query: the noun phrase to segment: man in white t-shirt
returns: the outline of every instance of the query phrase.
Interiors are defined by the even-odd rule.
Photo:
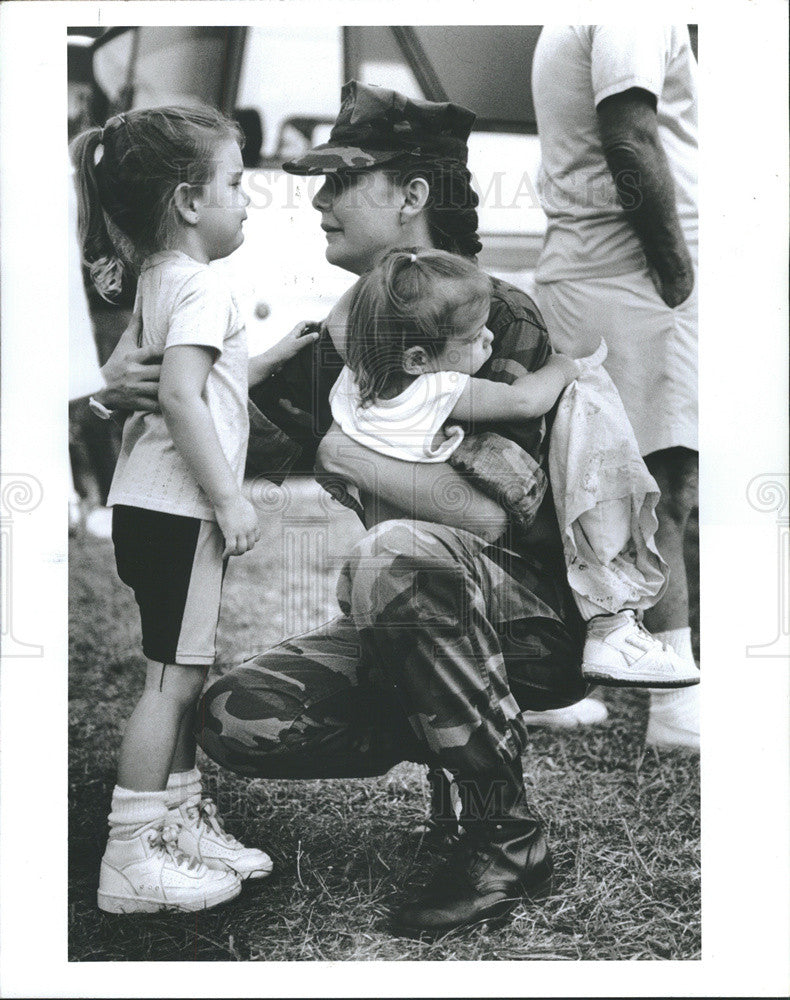
[[[543,158],[537,186],[548,221],[545,242],[536,275],[536,295],[555,349],[577,357],[591,353],[603,335],[609,346],[607,368],[620,393],[644,459],[662,489],[656,542],[671,570],[666,596],[644,616],[649,630],[691,661],[688,593],[683,541],[688,516],[697,502],[697,308],[696,285],[697,235],[696,169],[697,145],[696,63],[686,26],[632,24],[544,27],[533,62],[533,95]],[[647,739],[653,745],[699,747],[697,688],[667,693],[653,693]],[[564,711],[579,719],[578,706]]]

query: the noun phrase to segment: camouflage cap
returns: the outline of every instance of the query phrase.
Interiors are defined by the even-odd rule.
[[[350,81],[343,86],[341,93],[341,107],[327,143],[319,145],[298,158],[283,164],[283,169],[292,174],[315,175],[346,171],[365,171],[404,157],[424,159],[450,159],[466,165],[468,153],[466,142],[476,116],[466,108],[447,102],[442,103],[408,98],[398,92],[381,87]]]

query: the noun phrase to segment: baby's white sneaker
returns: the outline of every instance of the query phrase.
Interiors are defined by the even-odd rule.
[[[589,621],[583,654],[582,673],[585,679],[593,683],[612,686],[667,688],[680,688],[699,684],[700,672],[694,663],[684,659],[669,646],[650,634],[637,618],[633,611],[628,610],[609,615],[597,616]]]
[[[216,906],[237,896],[241,889],[241,880],[233,872],[214,870],[181,852],[177,847],[178,829],[160,818],[144,826],[131,838],[110,837],[101,864],[97,902],[101,910],[115,914],[153,912],[164,910],[195,911]]]
[[[211,799],[195,795],[168,812],[168,821],[176,823],[179,829],[178,846],[183,852],[199,860],[211,869],[234,872],[243,880],[264,878],[271,874],[273,867],[272,859],[262,850],[246,847],[224,829],[215,804]]]

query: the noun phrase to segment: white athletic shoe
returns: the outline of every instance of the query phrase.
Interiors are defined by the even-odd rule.
[[[212,907],[236,897],[241,889],[241,880],[231,872],[213,870],[193,858],[188,857],[177,848],[178,829],[172,825],[162,825],[161,819],[146,825],[131,839],[110,838],[101,865],[97,900],[100,909],[110,913],[145,913],[163,910],[196,911]]]
[[[234,872],[243,880],[264,878],[271,874],[273,867],[272,860],[264,851],[244,846],[224,829],[215,804],[211,799],[195,795],[180,806],[169,811],[168,820],[179,826],[178,846],[183,852],[201,861],[211,869]]]
[[[521,713],[521,717],[527,726],[564,730],[581,728],[587,726],[600,724],[606,721],[608,717],[608,710],[605,704],[597,698],[587,697],[574,704],[563,708],[546,710],[541,712],[528,710]]]
[[[661,749],[685,748],[700,751],[699,688],[691,688],[683,691],[665,691],[651,692],[650,709],[645,741],[647,745]]]
[[[595,617],[588,622],[586,639],[583,653],[582,674],[587,681],[603,685],[631,687],[675,688],[687,687],[699,683],[700,673],[695,664],[680,657],[673,649],[650,634],[631,611],[622,611],[615,614]]]

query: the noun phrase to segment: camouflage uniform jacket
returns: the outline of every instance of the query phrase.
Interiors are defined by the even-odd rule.
[[[344,364],[326,329],[312,349],[301,352],[284,365],[280,372],[251,390],[251,400],[262,412],[299,449],[290,466],[291,470],[311,474],[318,444],[332,422],[329,394]],[[483,434],[494,432],[518,445],[534,463],[532,470],[519,461],[519,475],[525,487],[528,516],[516,519],[513,541],[516,548],[550,545],[553,550],[560,545],[555,522],[547,500],[547,482],[545,471],[547,464],[547,418],[541,417],[525,422],[504,424],[482,423],[465,427],[469,434],[465,448],[458,450],[453,465],[470,475],[477,485],[501,502],[505,491],[490,483],[492,457],[498,461],[501,456],[489,447],[492,438]],[[492,279],[493,287],[488,327],[495,336],[491,356],[477,376],[511,384],[518,377],[543,367],[551,352],[547,331],[537,306],[527,294],[498,279]],[[292,416],[278,404],[281,399],[287,400],[296,409],[310,415],[308,419]],[[266,474],[268,470],[248,464],[248,474]],[[255,454],[254,440],[250,439],[250,453]],[[512,456],[505,454],[503,463],[507,466]]]

